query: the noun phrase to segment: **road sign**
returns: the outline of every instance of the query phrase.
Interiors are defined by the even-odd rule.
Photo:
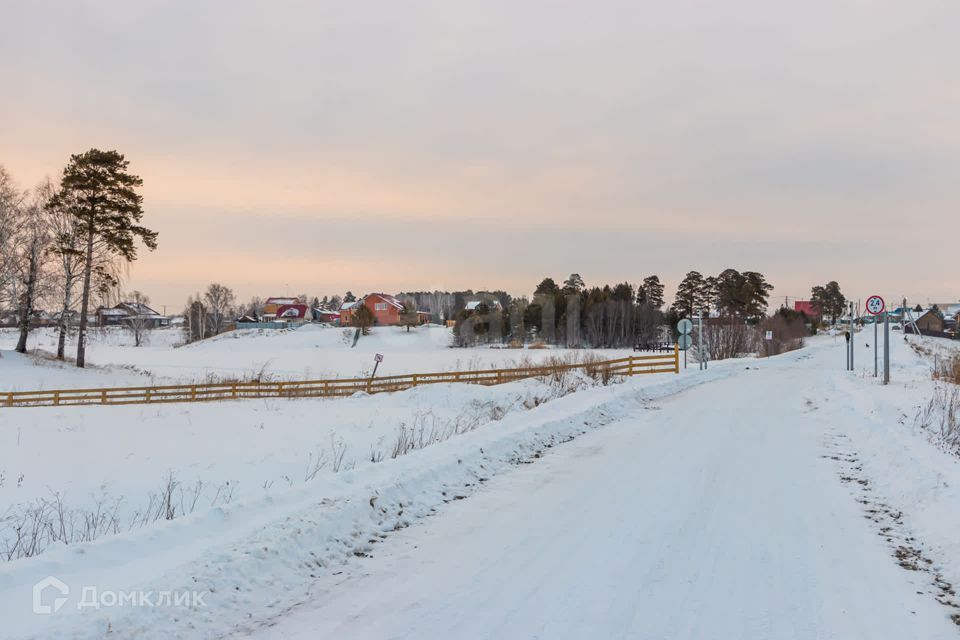
[[[692,320],[685,318],[679,321],[677,325],[677,329],[680,334],[685,335],[690,333],[692,329],[693,325]]]
[[[771,330],[767,330],[765,334],[765,340],[770,341],[772,341],[774,336],[773,335],[773,331]]]
[[[378,353],[379,354],[375,354],[375,362],[378,363],[382,362],[383,360],[383,355]]]
[[[692,337],[687,333],[682,333],[678,338],[677,342],[679,349],[686,351],[688,349],[692,346]]]
[[[878,315],[884,312],[885,308],[885,303],[882,297],[875,295],[868,298],[866,302],[866,310],[873,315]]]

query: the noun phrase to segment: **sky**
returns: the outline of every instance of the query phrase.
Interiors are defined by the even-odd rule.
[[[155,305],[180,310],[187,296],[217,281],[232,287],[243,301],[255,296],[473,288],[530,294],[541,278],[580,273],[588,285],[639,280],[658,273],[670,295],[689,269],[712,275],[728,267],[763,272],[775,287],[774,300],[808,297],[811,286],[835,279],[854,300],[875,293],[919,301],[960,301],[956,244],[960,237],[960,5],[955,0],[707,1],[434,0],[334,2],[3,0],[0,4],[0,161],[24,187],[58,176],[70,155],[93,147],[120,150],[144,181],[145,225],[160,232],[156,252],[142,250],[124,285],[148,294]]]

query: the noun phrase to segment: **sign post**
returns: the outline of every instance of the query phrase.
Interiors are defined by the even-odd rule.
[[[693,325],[691,320],[684,318],[678,322],[677,327],[679,334],[677,343],[680,349],[684,351],[684,370],[687,366],[687,351],[691,345],[692,339],[690,335],[689,335]]]
[[[878,295],[873,295],[868,298],[866,302],[866,310],[873,316],[874,332],[874,377],[878,377],[878,320],[878,316],[883,313],[886,318],[885,309],[885,303],[882,297]],[[889,352],[885,342],[885,355]],[[885,341],[887,337],[885,328]]]
[[[889,383],[890,371],[889,361],[890,357],[889,342],[890,333],[889,324],[889,312],[884,312],[884,365],[883,384],[886,385]]]
[[[698,317],[698,337],[699,341],[698,346],[698,352],[700,363],[700,369],[705,371],[708,367],[708,357],[706,344],[704,340],[703,325],[703,313],[701,312]]]
[[[383,355],[378,353],[375,356],[375,365],[373,371],[371,375],[371,381],[375,377],[379,363],[383,362]]]
[[[850,302],[849,307],[849,339],[848,343],[849,359],[849,370],[854,371],[854,323],[853,302]]]

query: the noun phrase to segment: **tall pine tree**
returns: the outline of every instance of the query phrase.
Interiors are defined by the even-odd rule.
[[[85,351],[92,275],[94,268],[94,255],[100,250],[129,262],[137,258],[136,239],[140,240],[149,250],[157,247],[157,233],[139,225],[143,215],[142,198],[137,189],[142,186],[142,178],[128,172],[129,162],[118,152],[92,149],[84,153],[73,155],[63,173],[60,191],[53,197],[52,206],[63,206],[77,218],[85,252],[77,354],[77,367],[85,367]]]

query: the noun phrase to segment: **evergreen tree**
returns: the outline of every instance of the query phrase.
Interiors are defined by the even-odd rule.
[[[769,296],[774,287],[766,281],[764,275],[758,272],[746,271],[741,274],[745,280],[745,292],[743,297],[745,298],[745,312],[748,317],[753,318],[757,318],[764,315],[767,309]]]
[[[674,302],[671,308],[681,317],[691,317],[703,307],[705,281],[703,275],[697,271],[689,271],[678,286]]]
[[[811,290],[811,302],[819,311],[822,315],[830,317],[833,324],[844,314],[846,304],[846,300],[844,296],[841,292],[839,284],[835,281],[831,281],[823,286],[814,286]]]
[[[77,357],[77,367],[84,367],[87,324],[95,253],[99,250],[114,255],[127,262],[135,260],[137,256],[136,239],[140,240],[149,250],[157,247],[157,233],[139,225],[143,215],[142,197],[136,190],[142,186],[142,179],[128,172],[129,162],[118,152],[92,149],[84,153],[73,155],[63,173],[60,190],[51,201],[52,206],[65,206],[78,220],[85,247]]]
[[[664,286],[660,281],[658,275],[652,275],[644,278],[641,288],[644,292],[645,302],[651,304],[654,308],[658,309],[662,307],[664,303]],[[638,304],[641,304],[638,293]]]
[[[343,302],[346,303],[353,302],[357,301],[355,296],[351,291],[347,291],[344,297],[343,298]]]
[[[564,282],[563,290],[568,292],[581,293],[586,287],[582,278],[579,273],[574,273]]]
[[[352,315],[353,319],[353,324],[361,329],[362,335],[368,335],[371,327],[375,322],[375,317],[373,313],[366,304],[360,304]]]

